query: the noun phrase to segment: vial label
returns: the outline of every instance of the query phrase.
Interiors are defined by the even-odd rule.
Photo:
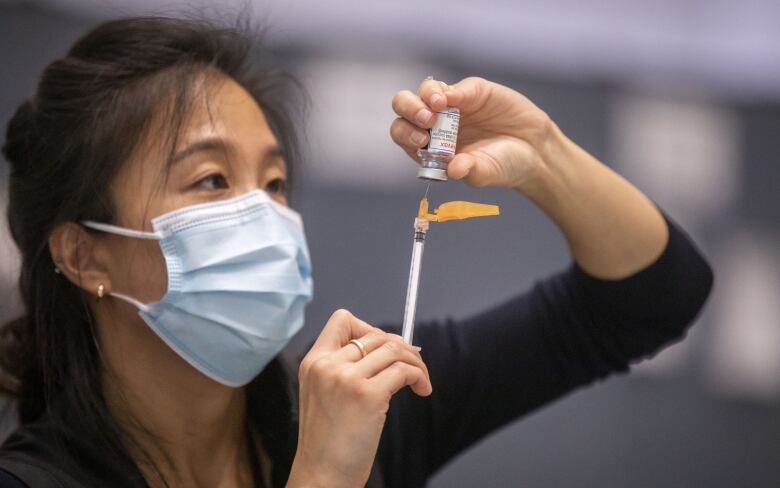
[[[453,107],[449,107],[437,114],[436,122],[429,131],[429,142],[425,149],[432,152],[445,154],[451,156],[455,154],[456,145],[460,116],[459,109]]]

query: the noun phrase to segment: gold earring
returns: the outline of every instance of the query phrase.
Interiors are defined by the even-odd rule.
[[[97,296],[98,300],[101,300],[104,296],[104,286],[102,283],[98,286],[97,291]]]

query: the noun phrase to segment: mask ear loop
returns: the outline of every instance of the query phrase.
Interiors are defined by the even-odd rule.
[[[94,319],[92,319],[90,325],[91,333],[94,344],[95,345],[98,357],[101,362],[101,363],[105,363],[104,359],[102,355],[102,351],[98,341],[97,342],[95,323]]]
[[[143,312],[149,312],[149,307],[145,304],[127,295],[115,292],[108,292],[107,294],[118,299],[125,301]],[[91,334],[99,357],[101,361],[104,361],[99,343],[96,336],[96,331],[94,318],[91,318],[90,323]]]
[[[101,364],[106,364],[102,354],[102,350],[97,339],[96,321],[91,311],[88,312],[89,318],[89,326],[92,339],[97,353],[98,359]],[[104,296],[103,291],[105,286],[101,283],[98,288],[97,295],[97,301],[101,301]]]
[[[81,224],[92,229],[108,233],[127,237],[151,240],[161,240],[165,236],[160,232],[148,232],[135,230],[104,223],[92,221],[82,221]],[[143,312],[149,312],[149,307],[145,304],[127,295],[116,292],[108,292],[110,296],[120,299],[132,305],[139,310]]]
[[[136,299],[124,294],[116,292],[109,292],[108,294],[113,297],[122,300],[138,309],[143,312],[149,312],[149,307],[145,304]]]
[[[153,240],[160,240],[164,237],[162,233],[154,232],[148,232],[135,230],[104,223],[91,221],[82,221],[81,224],[87,227],[104,232],[128,237]]]

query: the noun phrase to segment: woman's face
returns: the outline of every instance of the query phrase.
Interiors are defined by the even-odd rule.
[[[152,218],[186,206],[234,197],[256,189],[262,189],[280,203],[285,204],[286,168],[274,135],[257,103],[243,88],[231,79],[223,77],[216,79],[212,76],[204,79],[209,84],[206,90],[201,89],[178,137],[173,160],[166,174],[166,162],[170,154],[163,141],[154,137],[154,130],[137,155],[117,174],[111,189],[115,210],[114,224],[127,228],[150,231]],[[168,285],[165,264],[158,242],[108,235],[103,235],[103,248],[106,252],[107,271],[110,278],[110,291],[124,293],[146,303],[159,300],[164,294]]]

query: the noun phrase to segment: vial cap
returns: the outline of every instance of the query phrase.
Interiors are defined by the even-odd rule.
[[[438,168],[419,167],[417,177],[423,179],[439,181],[447,181],[448,179],[446,170]]]

